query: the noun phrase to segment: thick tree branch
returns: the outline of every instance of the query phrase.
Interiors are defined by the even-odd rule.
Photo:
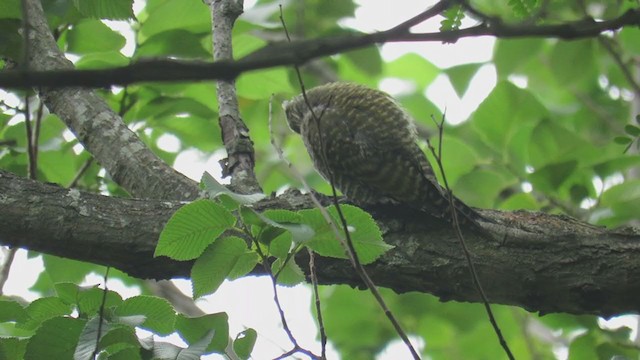
[[[615,19],[600,21],[589,19],[551,25],[509,24],[496,21],[458,30],[430,33],[410,33],[406,27],[395,27],[389,30],[365,35],[321,38],[289,43],[276,43],[268,45],[245,57],[236,61],[219,61],[212,63],[185,61],[157,60],[145,60],[126,66],[103,70],[9,71],[0,74],[0,87],[9,88],[20,88],[37,86],[60,87],[76,86],[93,87],[107,87],[113,85],[126,85],[146,81],[192,81],[222,79],[233,79],[245,72],[280,66],[300,65],[312,59],[386,42],[425,41],[454,42],[461,38],[487,35],[502,38],[534,37],[557,38],[569,40],[596,36],[605,32],[619,29],[625,26],[636,26],[640,21],[640,9],[631,9]],[[404,23],[410,27],[416,24],[410,20]],[[420,19],[421,13],[413,19]]]
[[[86,149],[96,158],[114,180],[134,196],[167,199],[194,199],[198,194],[197,184],[174,170],[151,152],[141,140],[124,124],[122,120],[106,103],[102,98],[93,91],[81,88],[67,88],[63,89],[39,88],[39,94],[49,110],[59,116],[73,132]],[[29,68],[39,70],[51,70],[74,71],[72,63],[65,58],[58,48],[48,26],[39,0],[27,0],[23,2],[27,10],[30,28],[28,45],[32,47],[28,52],[29,56],[26,62]]]
[[[568,217],[525,212],[501,212],[484,210],[482,214],[504,225],[490,229],[500,241],[489,241],[467,232],[467,242],[490,302],[520,306],[531,311],[589,314],[604,316],[640,311],[635,294],[640,292],[640,232],[636,229],[614,231],[593,227]],[[108,197],[66,189],[21,178],[0,169],[0,244],[22,247],[55,255],[116,267],[134,276],[146,278],[188,277],[191,263],[171,261],[165,258],[152,258],[160,231],[173,212],[182,205],[178,202],[145,201]],[[373,213],[384,233],[385,240],[397,247],[366,269],[376,284],[401,292],[415,291],[432,293],[444,300],[479,301],[471,282],[467,266],[449,224],[439,222],[424,215],[397,209],[378,208]],[[345,283],[356,286],[362,285],[347,260],[316,258],[319,282],[327,284]],[[291,192],[277,198],[265,200],[259,204],[259,208],[282,208],[294,210],[313,206],[307,197]],[[306,252],[302,252],[297,260],[306,265]],[[256,274],[263,270],[258,266]]]

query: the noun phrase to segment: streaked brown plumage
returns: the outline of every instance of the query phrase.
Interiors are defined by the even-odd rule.
[[[316,168],[323,177],[332,182],[347,198],[360,205],[368,205],[393,201],[424,211],[436,217],[449,217],[446,193],[438,183],[429,162],[417,143],[417,137],[411,117],[386,93],[357,84],[338,82],[316,87],[306,92],[309,106],[301,95],[284,104],[287,120],[291,129],[300,134]],[[469,220],[480,216],[456,198],[455,205]],[[314,117],[309,108],[313,109]]]

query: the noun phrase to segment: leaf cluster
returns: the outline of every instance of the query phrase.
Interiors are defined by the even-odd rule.
[[[141,295],[124,299],[114,291],[101,289],[95,286],[83,287],[66,281],[54,284],[55,294],[35,300],[26,306],[16,300],[9,298],[0,299],[0,325],[3,333],[13,336],[0,338],[0,357],[4,359],[40,359],[47,358],[80,360],[101,359],[199,359],[201,355],[214,352],[224,353],[228,341],[229,332],[228,319],[225,313],[210,314],[198,317],[189,317],[176,313],[167,300],[153,296]],[[136,328],[144,329],[160,336],[178,335],[188,344],[186,348],[154,339],[153,335],[147,338],[138,338]],[[249,352],[253,345],[243,340],[237,345],[241,351]]]
[[[172,216],[163,229],[155,252],[155,256],[166,256],[179,261],[195,260],[191,273],[194,298],[214,293],[225,279],[231,280],[246,276],[258,265],[270,267],[270,271],[280,284],[291,286],[305,281],[304,271],[292,260],[301,249],[307,248],[322,256],[347,259],[345,250],[335,235],[333,224],[327,222],[319,209],[300,210],[296,212],[287,210],[268,210],[258,213],[250,206],[264,196],[234,194],[218,183],[206,172],[201,183],[212,199],[198,200],[183,206]],[[370,215],[355,206],[343,205],[342,207],[356,251],[363,264],[370,263],[393,247],[383,242],[381,232]],[[335,208],[331,207],[326,210],[336,224],[338,219]]]

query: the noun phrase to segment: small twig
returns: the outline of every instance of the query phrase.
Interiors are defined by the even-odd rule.
[[[36,179],[37,173],[36,163],[36,159],[35,159],[37,155],[34,151],[33,140],[33,130],[31,121],[30,110],[29,97],[28,92],[25,96],[24,101],[25,104],[23,113],[25,118],[24,120],[25,124],[25,129],[26,133],[25,135],[27,142],[28,168],[28,176],[31,180]]]
[[[70,183],[69,182],[68,188],[72,188],[77,186],[77,184],[84,174],[89,168],[93,163],[94,159],[95,158],[89,158],[78,171]]]
[[[92,356],[93,359],[97,359],[98,354],[99,350],[99,343],[102,333],[102,327],[103,323],[104,313],[108,291],[107,283],[109,272],[111,267],[107,266],[105,271],[104,278],[104,287],[103,294],[99,310],[98,319],[98,325],[96,339],[95,347]]]
[[[274,295],[274,299],[280,318],[284,330],[293,346],[293,349],[289,351],[277,358],[284,358],[295,353],[300,352],[306,354],[314,359],[319,359],[319,357],[308,350],[301,347],[298,343],[289,326],[282,306],[279,297],[277,287],[277,279],[269,265],[269,258],[262,250],[259,243],[255,238],[251,236],[251,232],[245,227],[245,232],[252,240],[256,248],[256,252],[261,259],[262,264],[265,271],[269,276],[272,286],[272,290]]]
[[[333,176],[330,170],[331,178],[332,198],[341,222],[345,238],[340,237],[339,239],[346,250],[352,265],[369,290],[372,294],[398,334],[411,353],[414,359],[420,359],[419,355],[411,343],[408,337],[384,300],[377,287],[364,268],[358,257],[348,230],[348,224],[342,212],[338,199],[336,190],[334,184]]]
[[[275,360],[286,359],[290,359],[291,356],[297,353],[301,353],[306,355],[312,359],[322,360],[318,356],[307,350],[298,346],[297,346],[293,348],[293,349],[286,352],[275,358],[273,359]]]
[[[628,83],[633,90],[636,97],[640,97],[640,85],[635,79],[633,74],[626,64],[622,58],[622,56],[611,44],[614,40],[605,37],[601,35],[596,38],[603,47],[611,56],[620,69]]]
[[[438,15],[449,8],[452,4],[454,2],[450,0],[442,0],[437,3],[428,9],[422,12],[410,19],[384,32],[393,34],[394,33],[400,34],[403,33],[408,33],[411,28],[412,27]]]
[[[129,98],[128,86],[125,86],[122,91],[122,96],[119,103],[118,114],[122,119],[126,113],[132,105],[131,104],[133,103],[126,103]]]
[[[321,358],[326,360],[326,353],[327,337],[322,316],[320,296],[319,297],[318,283],[315,264],[315,255],[312,250],[307,248],[310,260],[309,261],[309,269],[311,282],[313,287],[313,291],[315,300],[315,305],[317,316],[319,330],[321,342]]]
[[[35,163],[33,167],[37,169],[38,160],[39,146],[39,139],[41,128],[43,118],[44,108],[44,103],[40,98],[39,102],[38,107],[36,114],[35,123],[32,136],[32,142],[34,157],[34,161]]]
[[[538,350],[533,340],[529,330],[529,325],[530,321],[529,314],[521,314],[519,309],[512,308],[511,311],[515,319],[518,324],[520,329],[531,358],[533,360],[541,360],[542,357]]]
[[[15,255],[18,249],[17,246],[9,249],[3,248],[3,250],[5,253],[5,258],[1,268],[0,269],[0,296],[4,295],[4,287],[9,277],[10,269],[15,257]]]
[[[280,303],[277,288],[277,280],[273,273],[269,263],[269,259],[267,255],[263,252],[257,239],[253,238],[248,228],[243,224],[245,228],[245,232],[252,240],[256,248],[256,252],[261,259],[262,264],[265,271],[269,276],[271,280],[272,284],[272,288],[274,295],[274,299],[280,318],[284,330],[292,344],[297,347],[298,343],[289,327],[283,310]]]
[[[487,297],[483,289],[470,253],[463,236],[458,217],[458,212],[455,207],[453,195],[447,180],[442,161],[442,148],[445,114],[443,114],[442,119],[439,123],[434,119],[438,128],[439,143],[437,152],[429,141],[426,141],[430,150],[435,159],[442,177],[443,184],[446,190],[452,219],[452,225],[462,249],[470,271],[473,283],[481,298],[491,324],[497,336],[502,347],[509,359],[515,359],[498,325],[493,313]]]

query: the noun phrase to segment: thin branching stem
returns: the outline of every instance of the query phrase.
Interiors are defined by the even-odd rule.
[[[18,249],[16,246],[12,248],[8,249],[3,248],[5,255],[4,261],[0,270],[0,296],[4,294],[4,287],[9,277],[10,269],[15,257],[16,253]]]
[[[326,360],[326,353],[327,337],[322,316],[320,296],[319,295],[318,283],[315,264],[315,255],[312,250],[307,248],[310,260],[309,261],[309,267],[310,277],[313,288],[314,300],[317,316],[319,330],[321,342],[321,358]]]
[[[258,240],[251,236],[251,232],[245,228],[246,235],[250,236],[256,248],[256,252],[261,259],[262,264],[271,281],[274,300],[284,330],[293,346],[293,349],[277,358],[285,358],[288,356],[298,352],[303,353],[315,359],[321,359],[312,352],[300,346],[288,324],[283,308],[280,301],[277,286],[277,278],[273,273],[269,265],[269,259],[260,246]]]
[[[107,266],[105,271],[104,278],[103,277],[104,285],[103,294],[99,310],[98,319],[98,324],[96,337],[96,341],[94,349],[92,356],[93,359],[97,359],[99,351],[99,343],[101,338],[105,307],[108,293],[108,289],[107,284],[110,268],[111,267]]]
[[[442,181],[447,193],[452,220],[452,226],[462,249],[471,274],[473,284],[480,296],[490,322],[495,332],[504,351],[509,359],[515,359],[498,325],[487,297],[483,289],[469,250],[464,239],[461,229],[457,211],[455,208],[453,195],[448,183],[442,162],[442,147],[445,116],[444,113],[441,122],[435,121],[438,128],[439,143],[437,152],[429,141],[428,144],[430,150],[435,159],[440,172],[442,176]]]

